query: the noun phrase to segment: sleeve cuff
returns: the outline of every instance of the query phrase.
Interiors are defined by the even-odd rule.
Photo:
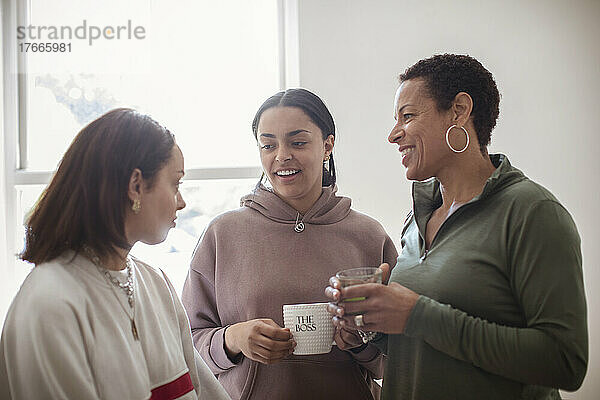
[[[370,343],[370,344],[378,348],[378,350],[382,353],[387,355],[387,341],[388,337],[387,335],[380,332],[379,331],[377,335]]]
[[[409,316],[407,320],[403,334],[410,337],[418,337],[422,335],[424,315],[426,314],[428,306],[434,301],[426,296],[421,295],[418,299]]]
[[[233,362],[228,356],[225,350],[225,340],[224,338],[225,332],[228,326],[226,326],[215,331],[211,339],[210,348],[209,352],[213,362],[220,368],[224,370],[230,369],[238,365],[241,360],[240,356],[236,361],[238,362]]]
[[[358,352],[352,352],[352,355],[355,360],[362,363],[366,363],[372,361],[380,355],[379,349],[375,346],[369,343],[364,349]]]

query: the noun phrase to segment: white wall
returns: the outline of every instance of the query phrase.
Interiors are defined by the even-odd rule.
[[[597,267],[600,260],[600,219],[595,207],[599,204],[600,192],[597,187],[599,167],[593,156],[598,153],[600,78],[600,1],[566,1],[553,0],[517,1],[433,0],[346,1],[299,0],[300,85],[319,92],[331,108],[339,129],[336,152],[341,192],[351,196],[355,207],[379,219],[397,242],[405,215],[410,210],[410,189],[396,149],[385,141],[393,122],[392,105],[398,74],[418,60],[439,53],[467,53],[477,58],[494,74],[502,95],[500,120],[493,133],[491,150],[506,153],[511,162],[533,179],[550,189],[572,213],[582,238],[590,333],[590,359],[587,377],[582,388],[577,393],[564,393],[564,398],[595,399],[600,390],[600,316],[594,306],[600,302],[600,273]]]

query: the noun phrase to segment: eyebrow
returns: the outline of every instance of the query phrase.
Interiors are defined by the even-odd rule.
[[[297,130],[291,131],[285,134],[285,135],[289,137],[305,132],[310,133],[312,132],[307,130],[301,129]],[[260,136],[262,137],[275,138],[275,135],[270,133],[261,133]]]

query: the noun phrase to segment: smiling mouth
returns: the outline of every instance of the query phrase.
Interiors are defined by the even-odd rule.
[[[410,147],[403,149],[401,152],[401,156],[404,157],[408,154],[414,151],[414,147]]]
[[[282,177],[289,177],[297,174],[302,170],[290,169],[288,170],[284,170],[275,172],[276,175]]]

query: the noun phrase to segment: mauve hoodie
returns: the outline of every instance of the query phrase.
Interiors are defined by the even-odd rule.
[[[265,365],[243,357],[236,364],[228,358],[224,349],[224,330],[229,325],[257,318],[270,318],[283,327],[282,305],[286,304],[320,302],[328,301],[323,292],[330,278],[338,270],[362,266],[380,265],[383,261],[395,266],[397,252],[393,243],[380,224],[370,217],[352,210],[350,198],[336,196],[336,188],[326,187],[317,201],[304,217],[305,230],[300,233],[293,231],[298,213],[270,190],[260,186],[242,199],[242,207],[216,217],[205,230],[196,248],[184,287],[182,299],[190,319],[194,343],[203,358],[233,399],[370,399],[379,397],[378,386],[371,380],[383,376],[383,356],[375,346],[370,344],[359,353],[339,350],[335,345],[329,354],[306,356],[291,356],[276,364]]]

